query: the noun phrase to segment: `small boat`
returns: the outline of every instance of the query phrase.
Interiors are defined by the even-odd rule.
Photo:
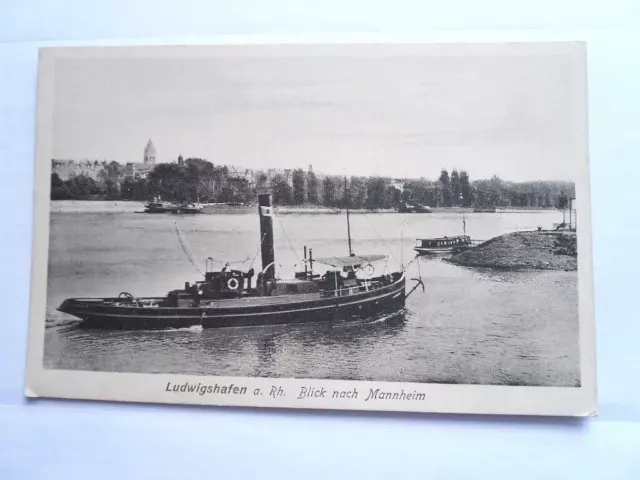
[[[472,247],[472,241],[470,237],[465,235],[458,236],[435,238],[417,239],[414,249],[419,255],[432,255],[458,252]]]
[[[178,206],[174,204],[167,202],[163,202],[159,196],[155,197],[144,205],[145,209],[143,213],[168,213],[177,212]]]
[[[344,257],[330,257],[314,259],[312,249],[304,248],[304,271],[296,272],[293,279],[277,279],[275,268],[271,194],[261,194],[259,198],[259,217],[260,221],[262,269],[253,281],[255,272],[252,268],[247,271],[223,268],[219,272],[209,268],[214,263],[207,261],[203,280],[185,283],[184,288],[171,291],[163,297],[138,298],[126,292],[120,293],[117,297],[101,298],[72,298],[64,301],[57,310],[82,319],[82,326],[104,329],[149,329],[180,328],[199,325],[205,328],[252,326],[301,323],[334,322],[372,318],[399,313],[404,307],[406,298],[419,286],[425,287],[419,278],[410,293],[405,292],[405,269],[389,273],[385,268],[378,274],[372,263],[386,259],[386,255],[356,255],[352,252],[348,210],[347,215],[347,229],[349,240],[349,255]],[[322,275],[314,272],[314,263],[320,263],[333,268]]]
[[[432,213],[431,208],[427,206],[416,204],[412,204],[405,202],[401,202],[398,208],[398,213]]]
[[[145,209],[143,213],[177,213],[179,209],[179,206],[174,204],[169,203],[157,202],[149,202],[145,205]]]
[[[413,213],[432,213],[432,211],[430,207],[421,205],[414,205],[413,209]]]
[[[174,213],[183,214],[198,214],[202,213],[203,207],[200,203],[183,203],[178,205]]]
[[[145,208],[144,213],[165,213],[166,211],[165,205],[161,202],[149,202],[143,207]]]

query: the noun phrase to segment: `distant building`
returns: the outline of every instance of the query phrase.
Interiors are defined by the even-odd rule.
[[[285,169],[284,172],[284,176],[286,181],[290,188],[293,188],[293,170],[291,169]]]
[[[143,158],[143,163],[133,162],[127,163],[127,174],[132,176],[135,178],[147,178],[148,174],[153,170],[156,164],[156,148],[151,139],[149,139],[144,149]]]
[[[107,161],[89,160],[76,161],[72,160],[52,159],[52,173],[57,174],[60,179],[64,181],[69,180],[70,178],[82,175],[89,177],[95,180],[99,180],[99,174],[107,164]]]
[[[155,165],[156,159],[156,149],[151,139],[149,139],[144,151],[143,163],[146,165]]]
[[[393,187],[400,191],[401,192],[403,192],[405,187],[405,183],[403,180],[393,179],[392,179],[389,186]]]
[[[83,175],[89,177],[98,182],[104,181],[101,174],[106,166],[113,162],[104,160],[74,160],[52,159],[52,173],[57,174],[60,179],[64,181],[74,177]],[[143,162],[127,162],[121,170],[121,174],[126,177],[141,178],[146,178],[156,165],[156,149],[150,138],[143,151]]]

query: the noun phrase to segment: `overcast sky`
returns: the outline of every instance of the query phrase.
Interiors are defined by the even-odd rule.
[[[240,165],[252,168],[305,168],[312,163],[316,171],[334,174],[436,178],[441,168],[467,170],[473,179],[495,174],[510,180],[575,180],[576,152],[581,152],[579,97],[574,94],[584,80],[576,75],[576,56],[565,46],[472,49],[463,47],[335,47],[326,49],[270,47],[219,47],[204,58],[166,58],[156,55],[145,58],[57,59],[55,69],[54,159],[107,159],[122,162],[141,161],[148,138],[154,141],[159,162],[175,161],[177,155],[203,157],[215,163]]]

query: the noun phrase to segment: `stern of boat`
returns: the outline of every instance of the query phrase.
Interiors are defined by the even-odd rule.
[[[60,312],[75,316],[84,320],[93,311],[97,308],[105,305],[107,299],[93,299],[89,298],[85,299],[75,298],[71,298],[63,301],[57,309]]]

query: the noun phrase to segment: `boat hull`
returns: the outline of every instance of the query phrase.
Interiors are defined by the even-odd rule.
[[[184,208],[181,208],[177,210],[172,213],[191,215],[200,214],[203,212],[199,209]]]
[[[432,255],[439,255],[443,254],[452,253],[453,249],[453,247],[441,248],[427,248],[415,247],[414,250],[415,251],[420,255],[425,255],[423,256]]]
[[[402,275],[392,283],[373,291],[341,296],[328,296],[297,301],[285,296],[280,301],[279,297],[268,297],[269,303],[262,305],[256,304],[255,299],[243,306],[242,301],[229,302],[221,301],[202,306],[182,307],[156,307],[118,306],[106,302],[116,299],[71,299],[64,301],[59,310],[82,319],[82,326],[88,328],[127,330],[145,330],[175,328],[188,328],[194,326],[205,328],[235,327],[349,321],[376,317],[397,312],[405,306],[405,279]]]

